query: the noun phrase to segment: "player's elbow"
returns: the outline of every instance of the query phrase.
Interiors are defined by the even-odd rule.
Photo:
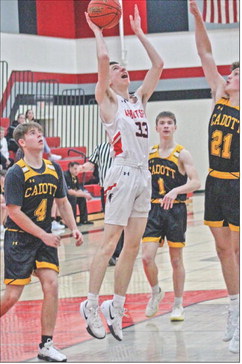
[[[158,67],[161,71],[164,67],[164,62],[162,58],[161,58],[158,63]]]
[[[154,68],[161,72],[163,70],[164,66],[164,62],[162,58],[157,59],[152,65],[153,67]]]

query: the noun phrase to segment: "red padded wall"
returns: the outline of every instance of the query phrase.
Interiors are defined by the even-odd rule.
[[[124,27],[124,31],[125,35],[132,35],[134,34],[131,28],[130,24],[129,15],[133,15],[134,13],[134,5],[137,4],[139,11],[141,19],[141,26],[145,34],[146,32],[147,34],[147,7],[146,0],[123,0],[123,9]]]
[[[76,38],[83,38],[94,37],[94,35],[92,31],[89,27],[86,21],[85,14],[84,14],[87,9],[90,0],[76,0],[74,4],[75,9],[75,13],[76,33]],[[106,36],[118,36],[119,34],[119,27],[118,25],[111,29],[103,30],[103,34]]]
[[[79,1],[75,1],[74,6],[75,17],[76,31],[76,38],[81,38],[92,37],[94,36],[92,31],[89,27],[86,21],[85,14],[84,14],[87,9],[89,1],[90,0],[77,0]]]
[[[37,26],[37,34],[47,36],[67,38],[75,38],[76,36],[75,26],[74,5],[74,0],[40,0],[36,0]]]
[[[87,23],[84,14],[87,9],[90,0],[36,0],[37,33],[39,35],[74,39],[77,38],[83,38],[94,37],[93,33]],[[147,7],[146,0],[123,0],[123,8],[124,30],[125,35],[133,35],[130,24],[129,15],[134,13],[134,5],[137,4],[140,12],[142,29],[147,34]],[[103,33],[106,36],[119,36],[119,25],[118,25],[111,29],[104,30]]]

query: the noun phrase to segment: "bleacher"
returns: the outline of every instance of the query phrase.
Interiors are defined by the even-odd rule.
[[[60,137],[46,137],[46,140],[53,154],[61,155],[63,159],[56,161],[61,167],[63,171],[68,170],[68,164],[73,161],[83,164],[87,159],[86,154],[87,150],[85,146],[75,147],[61,147],[61,142]],[[93,173],[91,172],[78,173],[78,179],[79,183],[83,184],[85,189],[92,194],[93,199],[87,202],[87,206],[88,214],[96,214],[102,212],[101,200],[100,195],[101,197],[100,186],[97,184],[84,184],[90,181],[93,177]],[[10,118],[0,118],[0,125],[6,128],[6,133],[10,123]],[[14,159],[14,153],[10,151],[10,157]],[[43,158],[47,158],[47,156],[44,152]]]
[[[25,113],[27,109],[33,109],[34,114],[36,119],[43,127],[47,142],[51,149],[51,153],[61,155],[62,159],[58,161],[63,171],[67,170],[70,161],[76,161],[80,163],[84,163],[86,156],[90,155],[96,146],[106,140],[105,130],[99,119],[99,112],[97,103],[93,95],[86,95],[83,87],[68,87],[67,84],[59,79],[53,79],[52,75],[48,73],[44,74],[27,70],[13,70],[9,73],[8,61],[1,60],[0,65],[1,89],[2,97],[0,101],[0,124],[7,129],[11,121],[15,119],[18,113]],[[99,191],[99,186],[90,187],[90,183],[87,188],[85,183],[90,181],[93,174],[89,172],[84,174],[80,173],[78,176],[79,181],[84,184],[84,188],[91,189],[93,200],[87,201],[88,213],[102,212]],[[10,158],[14,158],[14,153],[10,151]],[[94,132],[90,134],[90,125]]]

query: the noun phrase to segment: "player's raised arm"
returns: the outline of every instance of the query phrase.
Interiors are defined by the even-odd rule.
[[[96,99],[99,104],[103,101],[103,99],[106,95],[106,93],[109,88],[109,63],[110,61],[108,52],[104,38],[102,33],[102,29],[100,28],[92,22],[88,14],[89,13],[85,13],[87,22],[94,34],[96,39],[96,45],[98,65],[98,81],[96,86],[95,95]]]
[[[100,107],[102,120],[108,123],[112,118],[116,111],[116,97],[114,93],[109,86],[110,84],[110,75],[109,73],[110,69],[109,65],[110,61],[108,52],[101,29],[92,22],[88,14],[85,12],[87,23],[94,33],[96,39],[96,43],[98,66],[98,80],[95,91],[95,96],[96,100]]]
[[[164,64],[163,60],[148,39],[145,35],[141,27],[141,19],[139,13],[138,7],[139,6],[135,5],[134,12],[134,16],[130,15],[130,21],[131,27],[134,32],[144,47],[151,61],[152,65],[150,69],[147,73],[142,85],[137,91],[141,96],[144,104],[146,103],[154,91],[163,69]]]
[[[216,100],[222,96],[221,93],[223,88],[225,84],[225,81],[218,71],[215,62],[212,52],[212,48],[202,16],[200,11],[197,5],[196,0],[190,0],[190,13],[194,16],[195,24],[195,37],[198,54],[201,60],[205,76],[210,86],[215,100]]]

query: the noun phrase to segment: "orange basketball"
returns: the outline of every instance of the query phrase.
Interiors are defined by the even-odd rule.
[[[115,27],[113,26],[117,25],[120,19],[121,15],[121,8],[120,4],[118,0],[91,0],[88,6],[87,12],[92,22],[101,28],[105,29],[109,29]]]

